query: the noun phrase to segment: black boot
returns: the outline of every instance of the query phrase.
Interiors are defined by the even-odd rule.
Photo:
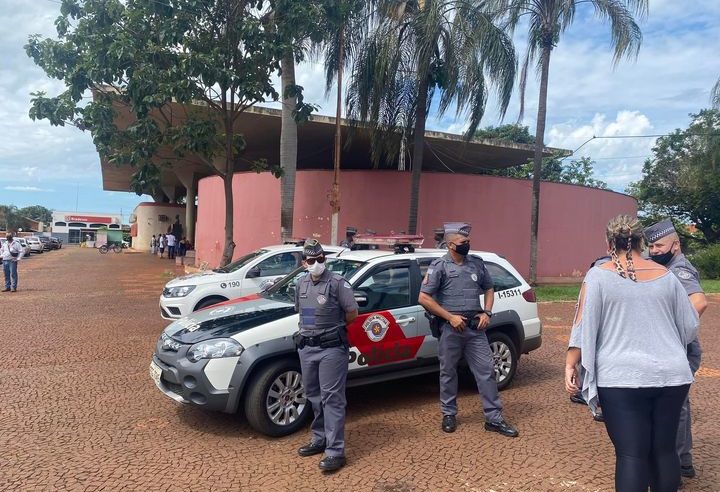
[[[447,433],[451,433],[455,431],[457,427],[457,423],[455,415],[444,415],[442,421],[442,430]]]
[[[507,437],[517,437],[519,434],[517,430],[512,426],[503,420],[497,422],[486,422],[484,427],[486,431],[496,432],[501,434]]]
[[[298,449],[298,454],[301,456],[306,457],[315,455],[323,453],[326,447],[325,443],[319,442],[312,442],[307,445],[303,446]]]
[[[346,458],[343,456],[327,456],[319,462],[319,467],[322,471],[329,472],[335,471],[345,466],[346,462]]]

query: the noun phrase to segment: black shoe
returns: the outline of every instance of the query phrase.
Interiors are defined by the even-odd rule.
[[[680,471],[681,476],[687,478],[693,478],[696,476],[696,472],[693,465],[688,465],[690,466],[681,466]]]
[[[597,422],[606,422],[602,413],[599,412],[593,415],[593,420]]]
[[[326,472],[330,472],[338,470],[346,465],[346,458],[343,456],[327,456],[319,462],[319,467],[322,471]]]
[[[517,437],[519,434],[517,430],[512,426],[503,420],[497,422],[486,422],[484,427],[486,431],[496,432],[501,434],[507,437]]]
[[[315,455],[323,453],[325,451],[326,445],[321,442],[311,442],[309,444],[299,448],[297,453],[301,456],[306,457]]]
[[[587,405],[586,401],[583,397],[581,393],[576,393],[570,396],[570,401],[577,404]]]
[[[457,427],[457,423],[455,415],[444,415],[442,421],[441,427],[443,431],[447,433],[451,433],[455,431]]]

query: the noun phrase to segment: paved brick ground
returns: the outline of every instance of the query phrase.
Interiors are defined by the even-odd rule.
[[[454,435],[444,435],[439,428],[436,376],[349,390],[347,437],[349,466],[334,476],[323,477],[317,467],[317,458],[298,458],[294,450],[308,439],[305,432],[275,441],[253,433],[238,417],[208,413],[175,404],[157,391],[147,374],[153,346],[165,323],[159,318],[157,300],[161,287],[176,271],[170,262],[139,253],[102,256],[91,250],[69,248],[29,259],[20,265],[20,292],[0,295],[2,355],[0,395],[0,490],[135,490],[396,491],[612,491],[613,452],[602,424],[594,423],[585,408],[569,403],[562,381],[564,355],[573,303],[544,304],[540,307],[545,325],[543,348],[522,359],[514,386],[502,393],[507,418],[519,427],[522,437],[513,440],[484,432],[480,402],[471,388],[465,387],[460,398],[460,427]],[[720,491],[720,333],[720,298],[714,297],[703,323],[704,366],[692,391],[695,413],[695,458],[699,476],[685,485],[685,491]]]

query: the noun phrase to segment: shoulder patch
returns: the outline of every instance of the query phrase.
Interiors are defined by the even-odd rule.
[[[344,281],[343,286],[344,287],[348,289],[351,289],[351,285],[348,283],[350,282]]]
[[[686,280],[693,278],[693,274],[688,270],[684,268],[677,268],[675,274],[680,278]]]

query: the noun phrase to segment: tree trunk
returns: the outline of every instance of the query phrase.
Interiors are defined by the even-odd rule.
[[[427,114],[427,106],[428,84],[427,79],[422,79],[419,84],[414,135],[411,189],[408,229],[408,234],[416,234],[419,203],[419,193],[424,151],[424,136]]]
[[[233,121],[229,111],[227,109],[224,122],[225,130],[225,172],[223,176],[225,203],[225,243],[220,266],[224,266],[228,264],[232,261],[235,245],[233,240],[234,230],[234,203],[232,186],[234,174],[234,148],[233,144],[234,134]]]
[[[535,285],[537,281],[537,264],[538,242],[540,199],[540,188],[542,173],[542,163],[544,144],[544,135],[546,123],[548,81],[551,46],[547,45],[543,47],[541,58],[541,78],[539,100],[537,119],[535,147],[533,165],[532,205],[531,208],[531,235],[530,239],[531,251],[530,260],[529,279],[530,285]]]
[[[335,133],[334,160],[334,175],[331,199],[332,214],[331,223],[331,235],[330,240],[332,245],[338,245],[338,236],[340,204],[340,187],[339,183],[341,159],[342,127],[341,126],[342,102],[342,85],[344,54],[344,32],[340,32],[340,43],[338,55],[337,91]]]
[[[297,100],[295,96],[287,97],[287,87],[295,85],[295,70],[293,53],[289,52],[281,59],[281,79],[282,105],[280,146],[280,164],[283,171],[281,178],[281,237],[283,241],[292,237],[293,232],[295,187],[297,163],[297,124],[294,118],[294,111],[296,110]]]

